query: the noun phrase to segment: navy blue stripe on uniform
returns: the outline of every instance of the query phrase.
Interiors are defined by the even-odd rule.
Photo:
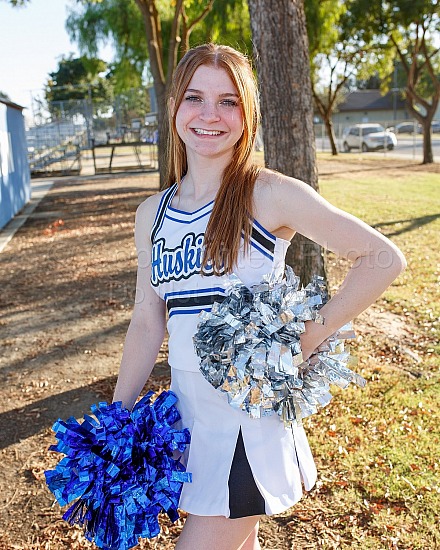
[[[165,218],[178,223],[186,224],[190,224],[206,216],[211,214],[211,209],[203,214],[196,218],[194,218],[190,220],[184,220],[175,218],[171,216],[167,213],[165,214]],[[172,209],[167,209],[170,210]]]
[[[177,182],[167,190],[164,194],[160,203],[156,217],[151,232],[151,242],[154,242],[156,234],[160,229],[162,227],[163,221],[168,205],[171,201],[177,188]]]
[[[265,234],[266,234],[268,238],[274,241],[276,241],[276,239],[277,237],[271,233],[265,228],[255,219],[254,218],[253,223],[260,231],[261,231]]]
[[[213,295],[202,295],[196,296],[171,299],[167,301],[167,307],[168,311],[178,308],[191,308],[195,307],[211,305],[215,302],[222,302],[225,298],[225,294],[215,294]]]
[[[272,254],[273,254],[275,249],[276,239],[268,238],[259,228],[255,222],[252,227],[251,239],[257,243],[262,247]]]
[[[215,302],[222,302],[226,297],[224,288],[219,287],[209,289],[187,290],[179,292],[167,293],[164,297],[168,311],[170,316],[177,314],[189,314],[198,313],[203,310],[209,310]]]
[[[166,207],[165,202],[171,192],[172,192],[174,185],[168,188],[163,194],[160,201],[159,206],[157,210],[152,229],[153,230],[158,223],[159,219],[162,215],[162,213]]]
[[[221,293],[219,294],[225,293],[225,289],[221,287],[211,287],[213,288],[191,289],[184,290],[178,291],[165,293],[163,299],[167,301],[170,297],[177,297],[193,295],[200,294],[216,294]]]
[[[198,209],[193,212],[188,212],[177,209],[170,206],[169,205],[169,210],[187,216],[191,216],[198,213],[199,212],[207,207],[212,205],[214,203],[214,199],[213,201],[211,201],[205,205]]]

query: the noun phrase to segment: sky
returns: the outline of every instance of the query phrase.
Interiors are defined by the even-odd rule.
[[[75,55],[80,55],[77,46],[71,43],[65,27],[65,22],[67,18],[67,7],[72,4],[72,0],[32,0],[24,7],[11,7],[8,1],[0,0],[0,91],[6,93],[12,101],[27,108],[24,115],[31,116],[31,93],[40,95],[50,72],[54,72],[58,66],[58,61],[63,54],[67,55],[71,52]],[[100,57],[107,61],[111,60],[112,54],[111,47],[109,46],[100,51]]]

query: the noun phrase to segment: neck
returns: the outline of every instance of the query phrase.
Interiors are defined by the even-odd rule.
[[[210,158],[190,155],[188,158],[188,170],[185,179],[185,183],[182,190],[184,195],[192,196],[194,200],[202,199],[216,194],[221,184],[224,171],[231,160],[230,155],[214,159]]]

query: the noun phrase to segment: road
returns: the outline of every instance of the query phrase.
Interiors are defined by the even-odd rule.
[[[400,158],[406,158],[416,160],[422,160],[423,154],[423,141],[422,136],[418,135],[413,137],[413,136],[406,134],[401,135],[397,135],[397,145],[394,150],[385,152],[381,151],[382,154]],[[432,143],[434,159],[435,161],[440,162],[440,134],[432,134]],[[330,151],[330,143],[327,137],[320,137],[316,139],[316,147],[318,152]],[[359,150],[356,149],[352,151],[359,154]],[[342,148],[340,145],[340,149],[342,152]],[[347,155],[351,153],[343,153]]]

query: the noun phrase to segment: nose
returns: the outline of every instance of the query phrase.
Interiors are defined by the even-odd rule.
[[[214,122],[219,120],[220,118],[218,109],[218,105],[214,102],[209,102],[205,101],[202,105],[201,112],[200,110],[199,118],[205,122]]]

